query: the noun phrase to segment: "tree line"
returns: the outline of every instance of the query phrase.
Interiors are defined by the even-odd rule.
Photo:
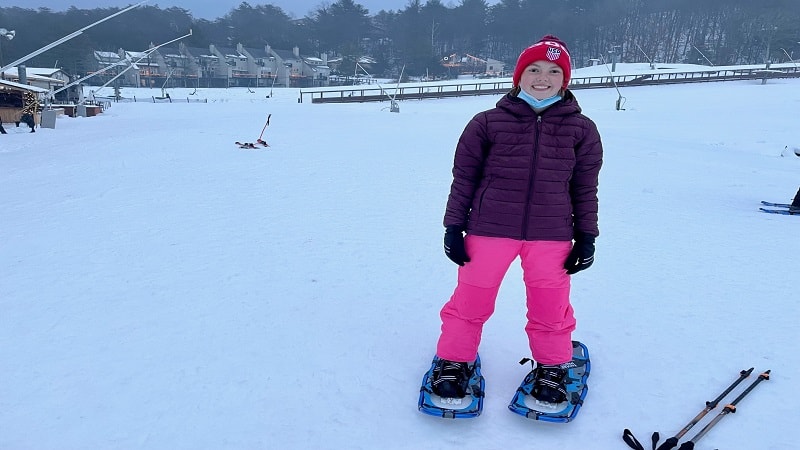
[[[27,66],[64,68],[68,73],[83,74],[91,50],[115,51],[121,48],[138,52],[186,33],[191,28],[194,34],[182,42],[192,47],[235,47],[238,42],[247,47],[300,48],[302,55],[325,54],[347,58],[370,56],[378,62],[370,68],[375,75],[397,75],[402,67],[409,75],[444,74],[441,58],[454,53],[469,54],[514,63],[519,52],[545,34],[555,34],[568,43],[575,67],[585,66],[593,59],[633,62],[690,63],[721,65],[783,62],[800,55],[800,0],[764,0],[759,2],[733,0],[504,0],[490,7],[485,0],[459,0],[456,6],[447,6],[440,0],[409,0],[403,9],[371,12],[353,0],[340,0],[322,4],[302,18],[294,18],[272,3],[254,5],[244,2],[216,20],[195,19],[189,10],[173,7],[142,6],[92,28],[77,37],[26,62]],[[18,59],[122,8],[69,9],[58,13],[47,8],[0,7],[0,27],[17,30],[14,40],[0,39],[0,66]]]

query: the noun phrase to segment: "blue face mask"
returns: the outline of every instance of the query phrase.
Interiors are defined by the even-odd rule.
[[[558,94],[543,100],[539,100],[528,94],[523,90],[521,88],[518,94],[518,98],[522,99],[532,107],[538,109],[547,107],[553,104],[563,98]]]

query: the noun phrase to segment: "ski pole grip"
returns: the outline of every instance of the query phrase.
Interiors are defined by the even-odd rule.
[[[656,431],[652,434],[651,438],[652,444],[652,449],[655,450],[656,450],[656,448],[660,439],[660,435],[658,431]]]
[[[656,449],[659,450],[671,450],[675,448],[678,444],[678,438],[674,437],[669,437],[663,444]]]

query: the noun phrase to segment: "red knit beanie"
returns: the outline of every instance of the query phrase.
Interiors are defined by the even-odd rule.
[[[513,75],[513,86],[518,86],[522,74],[529,64],[542,60],[550,61],[560,66],[564,74],[564,79],[562,89],[566,89],[571,77],[571,64],[569,52],[565,43],[555,36],[551,35],[546,35],[541,40],[524,50],[519,56]]]

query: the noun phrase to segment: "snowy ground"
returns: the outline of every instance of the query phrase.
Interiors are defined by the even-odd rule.
[[[210,103],[119,103],[95,118],[59,118],[55,129],[8,128],[0,146],[0,449],[389,449],[458,448],[625,449],[620,432],[630,427],[647,446],[653,430],[672,436],[746,368],[772,369],[772,379],[761,385],[697,444],[699,449],[794,449],[799,361],[788,348],[797,337],[796,267],[798,218],[758,213],[759,200],[788,201],[800,185],[800,158],[780,156],[785,146],[799,146],[800,80],[777,80],[624,88],[625,111],[615,111],[616,90],[575,91],[586,113],[598,123],[606,149],[600,189],[601,229],[595,266],[573,278],[573,297],[579,324],[574,336],[590,346],[593,366],[587,403],[573,424],[536,423],[510,413],[506,406],[527,369],[516,364],[527,352],[524,330],[524,290],[518,265],[510,270],[480,347],[487,390],[484,414],[475,420],[450,421],[422,415],[416,408],[419,384],[433,354],[439,326],[438,310],[454,288],[456,268],[441,252],[442,221],[455,142],[470,116],[496,102],[495,96],[402,102],[399,115],[388,112],[388,104],[299,105],[297,90],[279,89],[267,100],[268,89],[198,90]],[[241,150],[232,142],[256,140],[269,113],[268,149]],[[169,90],[173,99],[188,98],[188,90]],[[160,95],[160,90],[138,91],[136,96]]]

